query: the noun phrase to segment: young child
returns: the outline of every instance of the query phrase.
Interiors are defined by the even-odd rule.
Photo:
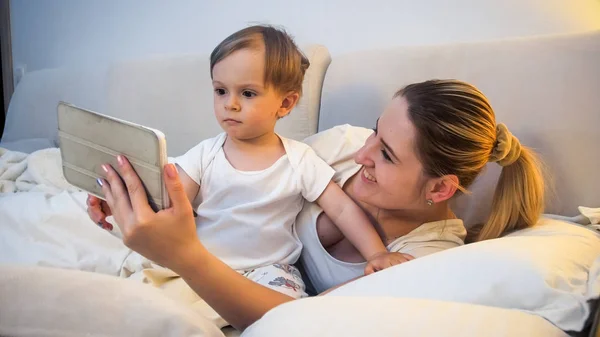
[[[303,205],[304,200],[317,203],[332,221],[360,252],[374,270],[378,270],[395,263],[393,253],[389,253],[363,211],[331,180],[335,172],[306,144],[279,136],[274,131],[277,120],[286,116],[294,107],[300,98],[303,78],[309,63],[286,33],[268,26],[253,26],[237,32],[222,41],[212,52],[210,62],[214,91],[214,113],[224,132],[214,138],[205,140],[175,160],[187,194],[197,213],[197,234],[206,248],[231,267],[254,281],[296,298],[304,296],[304,285],[297,269],[292,265],[299,257],[302,246],[294,230],[294,222]]]

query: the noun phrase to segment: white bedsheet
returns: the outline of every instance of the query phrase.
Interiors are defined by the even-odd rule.
[[[0,204],[0,263],[47,266],[92,271],[124,277],[149,266],[149,261],[125,247],[120,238],[99,228],[87,217],[85,201],[87,194],[78,190],[67,182],[62,175],[60,153],[57,148],[37,151],[29,155],[22,153],[0,149]]]

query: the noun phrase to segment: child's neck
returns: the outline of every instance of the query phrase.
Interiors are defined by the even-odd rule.
[[[248,139],[238,139],[234,137],[228,135],[224,145],[225,148],[237,151],[249,153],[254,152],[262,152],[266,149],[279,147],[281,144],[280,138],[274,132],[270,132],[254,138]]]
[[[257,171],[266,169],[272,165],[286,153],[280,138],[273,131],[255,138],[249,139],[238,139],[228,135],[223,148],[226,157],[230,164],[236,169],[243,171]]]

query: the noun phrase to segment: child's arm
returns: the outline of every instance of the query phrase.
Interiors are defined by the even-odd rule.
[[[316,202],[321,207],[337,228],[333,228],[333,226],[323,225],[318,228],[319,236],[320,240],[325,248],[340,241],[345,236],[358,250],[367,262],[365,269],[365,275],[402,263],[412,260],[412,256],[396,252],[388,252],[381,239],[364,212],[354,202],[338,185],[331,181]]]
[[[189,201],[193,204],[193,202],[197,195],[199,191],[200,186],[178,165],[176,165],[178,172],[179,176],[185,191]]]
[[[376,256],[387,252],[387,250],[378,234],[363,211],[338,185],[331,181],[316,202],[323,210],[345,237],[354,245],[364,258],[368,261]],[[332,229],[328,231],[331,237],[335,237],[335,230]],[[329,238],[325,241],[335,241],[335,238]]]

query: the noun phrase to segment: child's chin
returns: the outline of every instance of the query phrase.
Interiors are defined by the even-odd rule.
[[[228,128],[224,128],[225,132],[227,133],[228,137],[234,138],[240,140],[245,140],[251,138],[246,133],[241,130],[234,128],[230,128],[232,127]]]

